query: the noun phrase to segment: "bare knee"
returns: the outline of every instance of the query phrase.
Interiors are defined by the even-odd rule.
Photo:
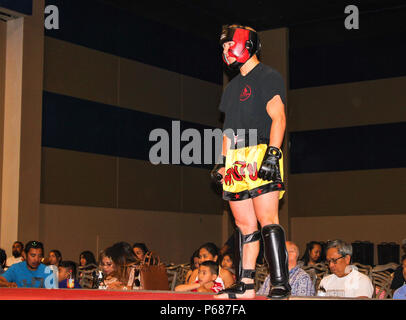
[[[269,215],[264,217],[258,218],[259,224],[260,222],[261,227],[263,227],[270,224],[279,224],[279,219],[278,214],[272,214],[274,215]]]
[[[240,230],[242,234],[247,235],[245,234],[250,234],[258,230],[257,224],[255,221],[255,223],[244,221],[238,220],[236,219],[235,221],[236,225]]]

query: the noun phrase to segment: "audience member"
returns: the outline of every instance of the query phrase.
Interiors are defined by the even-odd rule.
[[[135,255],[133,249],[131,245],[125,242],[119,242],[108,248],[105,251],[106,256],[111,258],[115,265],[115,269],[111,276],[117,277],[117,281],[114,285],[115,288],[124,290],[133,289],[139,289],[140,287],[139,270],[138,266],[139,266],[140,261]]]
[[[24,250],[26,254],[26,261],[14,264],[4,273],[0,277],[0,287],[29,287],[44,288],[47,286],[46,281],[47,277],[52,277],[52,271],[43,264],[41,262],[44,250],[42,242],[37,241],[29,241],[26,245]]]
[[[184,284],[178,285],[175,289],[175,291],[182,291],[203,292],[212,292],[217,293],[225,288],[221,282],[217,282],[218,277],[219,273],[219,267],[217,263],[213,261],[208,260],[203,262],[199,265],[198,272],[198,279],[194,283],[188,284]]]
[[[401,248],[403,252],[403,255],[406,255],[406,239],[403,239],[401,244]]]
[[[286,248],[288,252],[289,283],[291,287],[291,296],[315,296],[315,289],[312,281],[309,275],[302,269],[298,266],[299,249],[297,245],[290,241],[286,241]],[[268,295],[270,288],[270,275],[268,275],[265,280],[263,284],[256,294],[260,295]]]
[[[225,252],[224,254],[220,256],[220,266],[225,269],[229,271],[233,274],[234,281],[236,280],[236,276],[235,274],[236,272],[234,266],[234,258],[232,253],[230,252]]]
[[[361,273],[350,265],[352,254],[352,245],[340,240],[335,240],[327,242],[326,261],[332,274],[324,277],[321,281],[319,286],[321,291],[325,291],[326,296],[358,297],[365,297],[370,298],[373,296],[374,290],[372,283],[368,276]]]
[[[219,248],[213,243],[209,242],[202,245],[199,249],[199,266],[202,262],[210,260],[218,263],[219,253]],[[215,281],[223,284],[226,289],[234,283],[233,274],[229,271],[225,269],[220,267],[219,272],[218,279]],[[194,283],[198,278],[198,268],[192,272],[189,280],[189,284]]]
[[[149,251],[147,247],[144,243],[134,243],[133,246],[133,251],[138,260],[143,261],[145,256]]]
[[[47,263],[45,264],[51,265],[55,265],[57,268],[62,260],[62,255],[60,251],[55,249],[50,251],[47,259]]]
[[[117,269],[115,264],[111,257],[106,254],[106,250],[103,250],[100,254],[99,258],[101,270],[102,270],[103,276],[102,283],[98,283],[99,289],[123,289],[123,284],[113,275],[117,274]]]
[[[87,250],[80,253],[79,258],[78,276],[79,284],[80,284],[82,288],[89,288],[89,289],[93,287],[94,279],[94,271],[98,268],[96,260],[94,254],[90,251]]]
[[[304,254],[298,263],[299,267],[306,266],[311,266],[321,262],[322,260],[322,247],[321,243],[316,241],[312,241],[306,245],[306,249]]]
[[[393,299],[398,300],[406,300],[406,284],[405,284],[399,288],[394,292]]]
[[[7,258],[6,266],[5,270],[14,264],[18,263],[23,261],[22,253],[24,249],[24,244],[20,241],[16,241],[13,243],[12,250],[12,256]]]
[[[0,275],[4,273],[6,271],[4,270],[6,266],[7,255],[5,251],[6,250],[4,250],[0,248]]]
[[[94,254],[90,251],[84,251],[80,254],[79,259],[79,266],[81,267],[85,267],[89,265],[97,265],[97,263]]]
[[[197,269],[198,269],[199,265],[199,250],[195,250],[193,254],[190,259],[190,269],[187,273],[185,277],[185,284],[189,283],[190,277],[193,271]]]
[[[58,278],[59,288],[73,288],[80,289],[81,287],[77,279],[76,267],[76,263],[72,261],[60,261],[58,265]]]
[[[406,255],[403,255],[401,258],[401,262],[400,266],[394,271],[393,281],[392,279],[391,287],[390,288],[394,291],[398,289],[405,284],[406,278]]]

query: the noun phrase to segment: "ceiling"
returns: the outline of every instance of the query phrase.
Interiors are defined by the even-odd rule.
[[[406,10],[406,0],[311,0],[303,1],[281,0],[277,1],[273,0],[183,0],[162,1],[156,0],[145,1],[131,0],[99,0],[121,8],[132,11],[136,14],[185,30],[207,37],[218,36],[223,24],[238,23],[251,26],[259,31],[281,27],[292,27],[334,19],[345,19],[344,8],[348,5],[357,5],[361,17],[369,13],[384,12],[390,13],[395,11]]]

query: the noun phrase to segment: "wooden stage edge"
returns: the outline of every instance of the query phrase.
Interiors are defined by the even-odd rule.
[[[24,288],[0,288],[0,300],[209,300],[226,301],[224,300],[219,300],[214,298],[215,294],[205,293],[197,293],[166,291],[150,291],[144,290],[130,291],[108,290],[69,289],[46,289]],[[367,299],[332,297],[290,297],[284,300],[379,300],[377,299]],[[248,300],[273,300],[268,298],[265,296],[258,296],[254,299],[245,299]],[[227,300],[228,301],[241,301],[243,300]]]

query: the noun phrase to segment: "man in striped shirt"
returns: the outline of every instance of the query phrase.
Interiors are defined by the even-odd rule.
[[[288,259],[289,279],[289,283],[292,289],[291,294],[293,296],[315,296],[315,289],[312,281],[309,275],[302,269],[297,265],[299,254],[299,249],[296,244],[290,241],[286,241],[286,246],[288,253],[289,261]],[[265,280],[263,284],[256,294],[260,295],[267,295],[269,291],[270,287],[270,276],[268,275]]]

